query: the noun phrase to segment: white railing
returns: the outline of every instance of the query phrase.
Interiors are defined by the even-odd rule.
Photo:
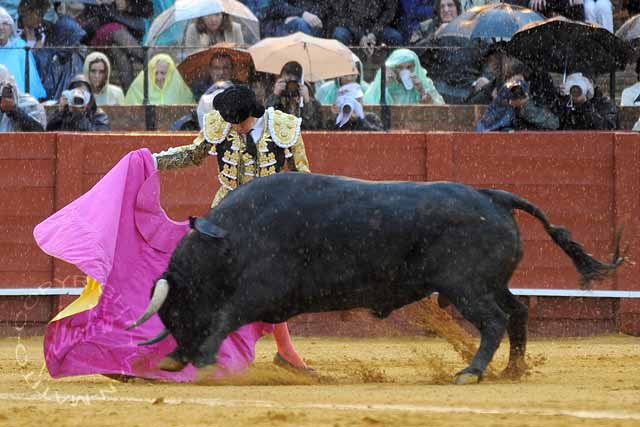
[[[583,290],[561,289],[543,289],[521,288],[512,288],[511,291],[514,295],[525,296],[558,297],[575,297],[598,298],[640,298],[640,291],[610,290]],[[44,296],[67,295],[80,295],[83,288],[52,288],[0,288],[0,296]]]

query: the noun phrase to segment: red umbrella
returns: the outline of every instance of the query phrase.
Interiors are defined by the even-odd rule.
[[[212,47],[202,50],[190,55],[181,62],[178,66],[178,70],[187,84],[191,85],[194,81],[208,78],[208,69],[211,58],[217,55],[223,54],[231,57],[234,65],[232,79],[245,83],[248,83],[254,72],[254,65],[251,55],[245,50],[237,47],[232,43],[219,43]]]

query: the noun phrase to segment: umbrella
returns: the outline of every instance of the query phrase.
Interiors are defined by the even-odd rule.
[[[294,61],[300,63],[303,69],[305,79],[311,82],[359,73],[351,50],[337,40],[313,37],[303,33],[298,32],[289,36],[266,38],[252,46],[248,49],[253,59],[256,70],[273,74],[279,74],[282,68],[287,62]]]
[[[631,42],[640,39],[640,15],[635,15],[627,20],[616,32],[616,36],[626,41]]]
[[[629,45],[599,25],[569,20],[563,17],[559,16],[540,22],[536,22],[529,24],[514,34],[507,44],[507,52],[524,62],[538,67],[549,72],[566,73],[581,72],[594,75],[613,71],[617,69],[624,69],[630,53]]]
[[[181,40],[162,40],[161,35],[175,26],[180,26],[183,30],[177,32],[183,35],[187,22],[192,19],[218,13],[224,13],[234,18],[234,20],[242,25],[245,38],[245,42],[250,43],[259,39],[259,24],[258,20],[248,7],[236,0],[176,0],[175,4],[164,11],[154,19],[148,31],[146,38],[145,45],[150,46],[154,46],[162,44],[173,44],[181,42]]]
[[[248,84],[253,68],[253,62],[250,54],[246,50],[235,47],[233,43],[219,43],[213,47],[205,49],[190,55],[181,62],[178,66],[178,70],[187,84],[191,86],[194,81],[207,78],[209,63],[213,56],[222,53],[229,55],[233,58],[234,68],[234,74],[232,79]]]
[[[437,39],[451,37],[469,39],[501,39],[505,40],[510,39],[515,32],[527,24],[544,20],[543,16],[532,10],[526,8],[505,3],[498,3],[474,7],[460,15],[436,32],[434,37]]]
[[[633,60],[637,59],[640,54],[640,15],[635,15],[627,20],[615,33],[617,37],[623,40],[628,42],[633,49]]]

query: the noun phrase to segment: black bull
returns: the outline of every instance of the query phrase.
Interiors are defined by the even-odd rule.
[[[505,191],[473,188],[456,183],[374,182],[313,174],[284,173],[256,180],[234,191],[204,217],[194,222],[194,229],[183,239],[174,252],[167,270],[155,286],[152,301],[137,325],[157,311],[167,330],[176,339],[177,347],[161,364],[163,369],[178,370],[190,362],[200,369],[214,364],[221,340],[244,324],[259,321],[274,323],[282,322],[300,313],[367,308],[380,318],[388,316],[392,311],[437,292],[445,296],[481,334],[480,346],[470,365],[455,376],[458,383],[478,381],[497,349],[506,329],[511,345],[507,371],[514,375],[522,372],[527,338],[528,310],[509,290],[508,283],[523,254],[519,230],[512,213],[515,208],[537,217],[551,237],[573,261],[585,284],[591,280],[604,278],[623,261],[618,255],[618,240],[611,265],[594,259],[562,228],[551,225],[542,211],[528,201]]]

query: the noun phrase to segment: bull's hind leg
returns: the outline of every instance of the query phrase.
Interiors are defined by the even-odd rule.
[[[454,298],[453,302],[460,311],[466,320],[470,321],[479,331],[481,336],[481,340],[479,348],[469,366],[456,374],[454,381],[455,384],[470,384],[479,382],[486,368],[492,359],[499,345],[507,327],[507,316],[500,308],[495,300],[494,294],[479,296],[479,297],[467,295],[461,298]]]
[[[510,349],[508,365],[503,372],[503,376],[515,379],[519,378],[525,373],[528,368],[525,361],[525,356],[527,340],[528,308],[522,303],[509,291],[506,289],[499,301],[500,306],[509,316],[507,330],[510,342]]]

